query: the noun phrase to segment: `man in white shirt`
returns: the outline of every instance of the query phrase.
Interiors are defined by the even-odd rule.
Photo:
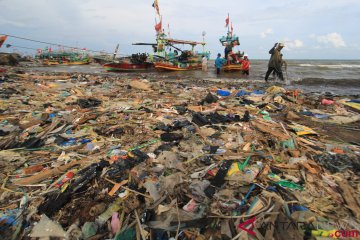
[[[202,71],[206,72],[208,68],[208,60],[206,56],[203,56],[202,61]]]

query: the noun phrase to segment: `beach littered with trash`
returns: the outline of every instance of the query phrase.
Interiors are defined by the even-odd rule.
[[[199,240],[212,239],[313,239],[317,237],[336,237],[342,234],[359,234],[360,228],[360,157],[360,101],[352,97],[305,93],[298,89],[284,88],[281,84],[261,83],[250,86],[240,81],[234,82],[217,79],[167,79],[164,74],[112,75],[30,71],[26,68],[9,67],[0,76],[0,239],[149,239],[156,240],[179,239]]]

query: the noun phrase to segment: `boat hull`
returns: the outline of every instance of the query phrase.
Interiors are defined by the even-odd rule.
[[[108,63],[103,65],[106,71],[118,72],[127,71],[143,71],[152,69],[154,67],[152,63],[135,64],[127,63]]]
[[[176,66],[172,64],[164,63],[155,63],[155,68],[160,70],[175,71],[182,71],[197,70],[202,68],[201,64],[190,65],[185,67]]]
[[[90,63],[90,61],[77,61],[71,62],[65,61],[61,62],[55,61],[43,61],[43,65],[50,66],[55,66],[62,65],[60,66],[67,65],[86,65]]]
[[[226,64],[228,65],[223,66],[223,70],[226,71],[241,71],[242,69],[242,64]]]
[[[90,61],[76,61],[74,62],[69,62],[63,65],[85,65],[90,64]]]

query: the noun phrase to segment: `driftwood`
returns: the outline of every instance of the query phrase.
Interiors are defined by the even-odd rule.
[[[267,133],[279,138],[281,141],[285,141],[289,139],[289,136],[283,133],[280,128],[275,128],[266,126],[262,123],[261,123],[254,121],[253,120],[252,125],[255,127],[260,131],[266,133]]]
[[[46,179],[62,174],[69,169],[77,165],[81,165],[90,160],[88,159],[81,159],[83,160],[75,161],[71,162],[65,165],[51,169],[47,169],[35,175],[29,177],[23,178],[15,182],[14,181],[14,185],[21,186],[23,185],[34,184],[38,183]]]
[[[342,196],[347,204],[347,206],[352,212],[357,219],[360,219],[360,208],[358,203],[353,195],[354,191],[354,190],[349,184],[347,181],[337,181],[341,190],[342,190]]]

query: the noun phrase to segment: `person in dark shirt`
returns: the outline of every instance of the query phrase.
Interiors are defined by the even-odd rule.
[[[281,51],[283,49],[284,45],[283,43],[276,43],[273,48],[269,51],[269,54],[271,54],[271,57],[268,64],[268,69],[265,76],[265,81],[267,82],[269,77],[272,72],[275,72],[283,82],[284,80],[284,79],[281,67],[282,66],[282,62]]]

